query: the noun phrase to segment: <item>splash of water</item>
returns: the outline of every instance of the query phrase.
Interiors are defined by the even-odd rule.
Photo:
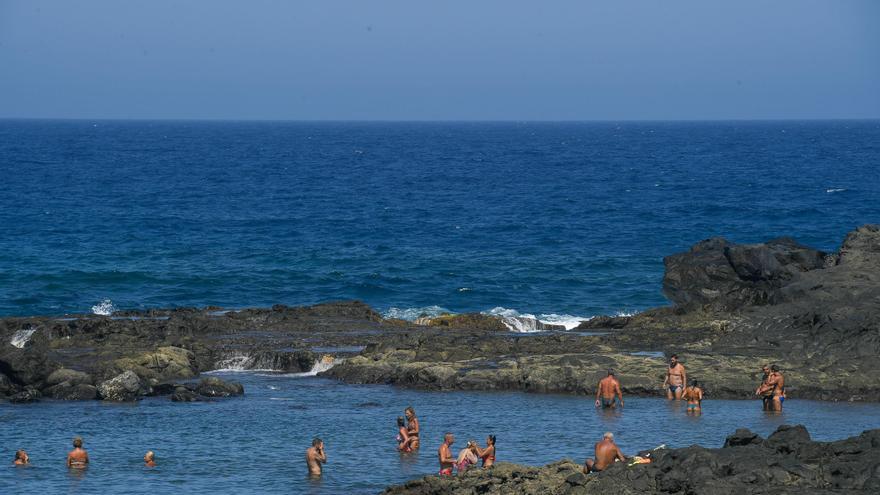
[[[27,343],[30,339],[32,335],[36,332],[36,328],[29,328],[27,329],[21,329],[15,332],[13,336],[10,341],[10,344],[18,348],[23,348]]]
[[[115,307],[110,299],[105,299],[100,302],[91,308],[93,314],[97,315],[108,316],[112,315],[112,313],[116,311],[117,308]]]

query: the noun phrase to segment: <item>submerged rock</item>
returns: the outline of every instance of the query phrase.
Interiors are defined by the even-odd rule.
[[[122,402],[138,400],[142,396],[148,395],[151,390],[150,386],[143,381],[137,374],[129,370],[109,380],[102,382],[97,388],[99,396],[102,400]]]
[[[237,382],[228,382],[216,377],[208,377],[202,379],[195,388],[195,392],[206,397],[226,397],[244,395],[244,386]]]
[[[174,402],[190,402],[203,401],[202,397],[198,394],[187,388],[183,386],[177,386],[171,394],[170,400]]]
[[[36,402],[42,397],[41,393],[37,389],[31,388],[26,389],[14,394],[9,397],[9,401],[14,404],[20,404]]]
[[[97,388],[93,385],[81,383],[77,384],[69,382],[62,382],[62,383],[51,386],[43,390],[43,394],[47,397],[60,400],[93,400],[98,398]]]

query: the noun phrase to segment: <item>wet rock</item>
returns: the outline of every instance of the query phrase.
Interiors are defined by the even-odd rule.
[[[42,396],[38,390],[34,388],[26,388],[26,389],[12,395],[8,399],[11,403],[16,404],[22,404],[35,402],[39,401]]]
[[[497,332],[505,332],[510,330],[500,317],[478,313],[466,313],[462,314],[447,314],[429,318],[421,318],[416,321],[419,325],[427,326],[453,328],[464,328],[478,330],[483,330]]]
[[[61,400],[94,400],[98,398],[97,388],[91,384],[83,383],[76,383],[66,381],[43,389],[43,395],[49,398]]]
[[[39,388],[44,386],[48,377],[59,365],[48,357],[45,339],[39,332],[35,334],[24,348],[20,349],[10,345],[0,345],[0,372],[8,377],[12,382],[23,386],[30,385]]]
[[[737,429],[733,434],[728,436],[725,441],[724,447],[734,447],[748,445],[757,445],[762,443],[762,438],[757,434],[743,428],[744,429]]]
[[[115,365],[117,369],[133,371],[143,378],[155,382],[160,382],[180,378],[190,378],[196,376],[197,368],[194,364],[194,354],[186,349],[170,346],[158,347],[155,351],[144,353],[140,355],[116,360]]]
[[[202,379],[195,388],[195,392],[206,397],[226,397],[244,395],[244,390],[242,384],[235,382],[228,382],[216,377],[208,377]]]
[[[17,388],[13,382],[4,374],[0,373],[0,396],[12,395],[18,392]]]
[[[627,326],[632,319],[630,316],[598,316],[582,322],[576,327],[576,330],[610,329],[621,329]]]
[[[145,382],[135,373],[129,370],[124,372],[112,379],[102,382],[97,388],[98,394],[101,399],[107,401],[114,401],[121,402],[138,400],[141,396],[148,395],[151,390],[149,385]]]
[[[151,391],[150,396],[163,396],[172,394],[178,386],[178,385],[171,383],[159,383],[151,386],[152,390]]]
[[[200,395],[182,386],[179,386],[174,389],[173,393],[171,393],[170,400],[174,402],[193,402],[202,401],[203,399]]]

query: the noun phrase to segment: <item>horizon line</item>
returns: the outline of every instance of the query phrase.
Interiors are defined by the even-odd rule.
[[[688,118],[680,119],[652,118],[636,119],[632,118],[614,119],[273,119],[251,118],[153,118],[134,117],[132,118],[106,117],[9,117],[0,116],[0,121],[28,121],[107,122],[158,122],[239,123],[426,123],[510,123],[515,124],[538,123],[712,123],[735,122],[863,122],[880,121],[880,117],[783,118]]]

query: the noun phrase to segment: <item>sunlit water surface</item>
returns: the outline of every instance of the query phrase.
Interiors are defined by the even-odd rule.
[[[377,493],[387,486],[437,471],[436,452],[444,431],[456,434],[456,453],[470,437],[483,441],[488,433],[497,435],[498,460],[538,465],[568,457],[581,462],[604,431],[613,431],[626,454],[666,443],[670,448],[698,444],[717,448],[734,429],[745,426],[765,436],[783,424],[805,424],[815,439],[828,440],[843,438],[880,425],[880,405],[789,400],[782,416],[763,414],[757,401],[706,401],[702,417],[687,417],[682,404],[670,404],[663,400],[630,398],[623,412],[598,412],[587,397],[514,393],[424,392],[379,385],[349,385],[326,379],[247,373],[220,376],[244,382],[247,397],[207,403],[171,403],[167,397],[120,405],[97,402],[46,402],[22,406],[0,403],[0,448],[8,463],[0,468],[0,493],[239,493],[249,491],[265,493]],[[421,419],[423,446],[418,454],[400,455],[395,450],[396,419],[406,405],[414,405]],[[323,479],[311,482],[306,475],[304,452],[315,435],[324,438],[329,459]],[[70,474],[64,467],[65,456],[74,435],[82,435],[93,463],[84,474]],[[27,449],[33,465],[25,469],[11,466],[15,448]],[[143,469],[142,456],[148,450],[156,450],[159,468]]]

